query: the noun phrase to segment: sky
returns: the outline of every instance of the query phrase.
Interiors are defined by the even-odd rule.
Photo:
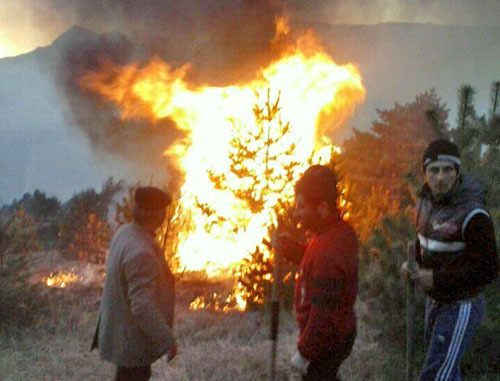
[[[274,17],[286,10],[293,22],[339,24],[420,23],[482,26],[487,25],[500,25],[500,0],[417,0],[407,1],[383,0],[60,0],[0,0],[0,135],[0,205],[38,188],[67,201],[73,193],[89,187],[99,189],[108,176],[127,179],[141,173],[150,180],[163,181],[151,163],[172,139],[168,128],[158,129],[146,124],[133,128],[117,128],[116,115],[111,111],[106,116],[82,103],[64,85],[66,78],[78,78],[77,71],[97,63],[100,48],[118,59],[126,57],[127,45],[109,45],[90,45],[78,53],[66,70],[57,71],[59,80],[55,82],[32,58],[40,53],[12,60],[3,58],[21,55],[42,46],[47,46],[73,26],[77,25],[98,33],[117,31],[133,41],[141,43],[174,62],[193,62],[191,75],[201,83],[207,78],[219,85],[245,80],[245,75],[253,75],[252,67],[260,67],[273,53],[269,40],[274,36]],[[359,63],[367,89],[367,99],[348,127],[369,128],[376,115],[376,109],[385,109],[397,101],[408,102],[418,93],[434,87],[452,108],[455,104],[456,90],[463,81],[479,88],[477,104],[486,105],[490,81],[498,77],[496,63],[500,54],[498,31],[485,34],[480,30],[466,36],[475,36],[472,44],[453,33],[445,33],[437,52],[426,48],[437,41],[418,32],[406,35],[403,45],[398,39],[398,50],[401,54],[388,65],[385,57],[371,47],[376,46],[383,52],[391,52],[390,35],[343,34],[343,53]],[[435,64],[417,66],[421,53]],[[160,130],[152,141],[159,143],[154,147],[145,138]],[[442,51],[452,54],[454,62],[450,65]],[[475,51],[480,43],[481,60],[475,60]],[[380,29],[387,30],[396,27],[401,31],[406,27],[390,25]],[[406,66],[415,74],[408,77],[403,70]],[[124,157],[132,163],[124,166]],[[337,48],[330,40],[330,49]]]
[[[284,0],[285,5],[289,11],[298,17],[313,21],[320,21],[330,23],[361,24],[370,24],[388,22],[402,22],[471,25],[500,25],[500,0],[414,0],[410,1],[392,0]],[[39,46],[49,45],[54,39],[70,27],[76,24],[101,32],[112,30],[117,27],[118,18],[110,17],[119,13],[131,0],[1,0],[0,5],[0,58],[19,55],[30,51]],[[176,0],[163,0],[162,4],[175,5]],[[193,0],[193,4],[201,4],[200,0]],[[150,0],[136,3],[151,4]]]

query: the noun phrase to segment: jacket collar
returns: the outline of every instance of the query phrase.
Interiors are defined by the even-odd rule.
[[[484,205],[486,201],[486,193],[483,185],[479,180],[472,176],[467,174],[460,174],[455,185],[453,187],[441,200],[435,200],[430,189],[425,183],[419,193],[420,198],[430,200],[433,204],[442,206],[466,204],[472,201]]]
[[[322,225],[315,233],[319,235],[323,233],[333,226],[336,225],[341,222],[342,219],[339,212],[335,211],[332,215],[326,219]]]

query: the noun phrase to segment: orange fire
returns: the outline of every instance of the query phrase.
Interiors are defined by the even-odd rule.
[[[247,301],[237,292],[233,292],[224,299],[220,293],[214,293],[207,298],[201,296],[197,297],[190,303],[189,308],[191,310],[204,310],[208,309],[213,311],[225,313],[231,311],[245,311],[247,305]]]
[[[122,67],[109,64],[99,71],[87,73],[80,81],[82,87],[114,102],[119,108],[123,119],[151,119],[171,118],[186,134],[186,138],[170,147],[164,154],[174,159],[185,174],[185,180],[180,190],[180,198],[183,214],[189,216],[191,229],[179,236],[178,255],[181,268],[194,271],[203,270],[212,276],[233,267],[255,250],[268,233],[268,227],[277,220],[272,211],[279,199],[290,200],[293,196],[293,183],[308,166],[309,159],[316,163],[324,163],[329,160],[333,145],[327,135],[330,130],[341,126],[357,105],[364,100],[365,92],[359,72],[353,64],[339,66],[324,51],[311,32],[307,32],[287,47],[278,59],[260,71],[256,78],[248,83],[223,87],[206,86],[194,87],[186,80],[189,63],[177,69],[158,58],[154,58],[146,65],[134,64]],[[257,131],[259,127],[253,106],[278,101],[280,107],[275,120],[266,122],[269,135],[276,130],[274,123],[289,124],[287,135],[272,153],[277,159],[264,167],[260,161],[245,160],[239,165],[258,174],[260,181],[257,190],[268,189],[263,194],[263,209],[253,210],[230,190],[238,189],[247,180],[235,177],[230,168],[230,156],[235,151],[234,139]],[[287,160],[298,163],[292,179],[281,188],[279,193],[273,193],[268,174],[270,170],[283,174],[285,163],[281,155],[288,155]],[[290,34],[290,29],[284,18],[278,18],[276,38]],[[207,215],[201,210],[200,205],[209,205],[212,213],[220,217],[217,224],[209,223]],[[223,189],[216,187],[211,176],[214,172],[225,176],[226,185]],[[237,304],[243,309],[246,302],[243,296],[236,293]],[[201,300],[193,304],[193,309],[202,304]],[[262,251],[268,253],[269,249],[263,246]]]
[[[65,288],[69,285],[76,282],[81,281],[83,278],[75,273],[73,268],[71,271],[67,273],[60,271],[56,274],[52,273],[47,277],[42,280],[48,287],[59,288]]]

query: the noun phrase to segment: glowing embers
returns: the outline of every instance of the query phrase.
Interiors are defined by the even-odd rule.
[[[225,313],[235,311],[245,311],[247,303],[244,299],[232,293],[225,298],[219,293],[213,293],[207,297],[201,296],[196,297],[189,305],[189,310],[208,310],[217,312],[221,312]]]
[[[83,280],[82,276],[76,274],[73,268],[70,272],[66,272],[60,271],[56,274],[52,273],[47,277],[43,278],[43,282],[46,286],[54,288],[65,288],[70,285]]]

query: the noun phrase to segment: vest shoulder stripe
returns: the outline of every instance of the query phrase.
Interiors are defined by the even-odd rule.
[[[419,233],[418,234],[418,238],[421,246],[426,249],[437,252],[451,252],[463,250],[465,247],[465,242],[459,241],[449,242],[445,242],[432,239],[426,237]]]
[[[489,213],[485,210],[480,208],[476,208],[469,212],[465,218],[462,224],[462,238],[463,236],[467,225],[474,216],[478,214],[483,214],[487,216],[488,218],[490,217]]]

